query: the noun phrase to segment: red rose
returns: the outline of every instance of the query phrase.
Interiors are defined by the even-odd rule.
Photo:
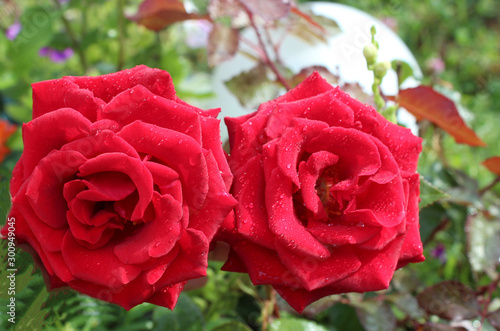
[[[395,270],[410,262],[424,261],[418,223],[419,176],[416,172],[418,156],[421,150],[421,140],[406,129],[387,121],[370,106],[361,104],[314,73],[301,84],[281,97],[261,105],[257,112],[237,118],[225,118],[229,131],[231,151],[229,163],[234,175],[233,193],[238,202],[234,224],[225,224],[225,229],[234,231],[226,238],[232,249],[224,270],[248,272],[254,284],[271,284],[290,305],[300,312],[310,303],[324,296],[351,291],[360,292],[386,289]]]
[[[33,120],[23,126],[24,151],[13,172],[11,184],[12,208],[8,218],[15,219],[15,234],[19,242],[29,244],[41,259],[52,288],[66,285],[91,296],[121,305],[127,309],[146,301],[172,309],[186,281],[206,275],[208,246],[224,219],[236,203],[228,193],[232,178],[220,141],[218,110],[203,111],[189,105],[176,97],[170,74],[164,71],[140,66],[113,74],[96,77],[70,77],[33,84]],[[6,226],[1,233],[6,234]]]

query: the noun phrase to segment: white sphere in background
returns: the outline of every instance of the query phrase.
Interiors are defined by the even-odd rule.
[[[378,61],[384,61],[401,60],[408,63],[412,68],[416,77],[421,77],[421,71],[416,60],[408,48],[396,33],[377,19],[362,11],[345,5],[321,2],[308,2],[300,5],[301,9],[310,9],[315,15],[321,15],[336,21],[342,32],[330,37],[327,43],[308,44],[301,39],[290,34],[285,38],[280,50],[280,56],[285,65],[295,73],[300,72],[303,68],[316,65],[324,66],[330,71],[339,75],[343,82],[359,84],[365,92],[370,93],[374,75],[366,67],[366,63],[363,53],[363,48],[371,42],[370,28],[375,25],[377,30],[376,39],[379,43]],[[224,83],[243,71],[247,71],[256,66],[256,62],[241,54],[237,54],[234,58],[216,67],[213,73],[212,80],[213,88],[216,96],[203,105],[212,108],[221,108],[221,138],[224,143],[228,138],[227,130],[222,118],[227,117],[234,117],[244,115],[257,110],[244,108],[227,88]],[[383,92],[387,95],[395,95],[398,90],[397,74],[391,70],[384,79],[381,86]],[[416,131],[415,118],[409,114],[400,112],[399,121]],[[243,32],[245,37],[252,40],[256,40],[255,34],[250,28]],[[405,87],[415,86],[418,82],[409,79],[405,83]],[[242,49],[248,49],[247,45],[241,45]]]

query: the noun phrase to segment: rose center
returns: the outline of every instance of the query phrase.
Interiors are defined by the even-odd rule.
[[[342,191],[335,190],[334,186],[341,181],[340,176],[338,170],[335,166],[331,166],[326,168],[318,179],[317,183],[315,188],[324,208],[330,222],[334,217],[342,215],[348,204],[349,197],[345,197]]]

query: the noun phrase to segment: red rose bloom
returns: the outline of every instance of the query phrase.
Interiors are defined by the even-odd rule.
[[[301,84],[281,97],[261,105],[257,112],[237,118],[225,118],[229,131],[231,151],[229,163],[234,175],[233,193],[238,202],[234,224],[225,224],[225,229],[232,231],[226,238],[232,249],[224,270],[248,272],[254,284],[271,284],[291,306],[300,312],[310,303],[324,296],[352,291],[359,292],[386,289],[395,270],[410,262],[424,261],[418,223],[419,176],[416,172],[418,156],[421,150],[421,139],[413,135],[409,130],[389,122],[368,105],[364,105],[326,82],[315,72]]]
[[[228,193],[232,178],[220,141],[218,110],[203,111],[189,105],[176,97],[170,74],[164,71],[140,66],[132,69],[97,77],[70,77],[33,84],[33,120],[23,126],[24,151],[14,170],[11,183],[12,207],[8,218],[15,219],[15,235],[20,243],[28,243],[40,258],[52,288],[66,285],[91,296],[121,305],[127,309],[146,301],[172,309],[186,281],[206,274],[209,243],[236,202]],[[1,233],[6,234],[6,226]]]

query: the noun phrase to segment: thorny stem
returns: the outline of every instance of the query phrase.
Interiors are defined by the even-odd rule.
[[[279,46],[281,45],[273,43],[273,41],[270,34],[268,29],[266,28],[268,27],[264,27],[264,30],[267,42],[272,46],[276,60],[277,63],[282,64],[282,63],[279,52]]]
[[[263,53],[264,57],[264,61],[270,68],[276,76],[278,80],[288,91],[291,87],[284,77],[281,74],[274,63],[270,58],[266,47],[261,34],[254,20],[253,14],[251,10],[247,6],[244,1],[240,0],[239,2],[245,10],[249,18],[251,25],[255,32],[261,49]]]
[[[500,182],[500,176],[497,176],[490,184],[483,188],[478,192],[479,196],[481,196],[483,195],[488,191],[493,188],[496,184]]]
[[[265,56],[265,55],[261,49],[261,47],[240,34],[239,37],[240,41],[246,44],[258,53],[258,55],[260,58],[264,58]]]
[[[118,22],[118,40],[119,44],[118,57],[117,68],[118,70],[122,70],[124,66],[125,58],[125,39],[124,16],[124,0],[118,0],[117,8]]]
[[[79,56],[80,62],[80,64],[84,73],[86,73],[87,69],[87,64],[85,54],[83,50],[80,46],[81,44],[79,40],[77,38],[71,26],[69,21],[65,17],[63,12],[61,12],[61,19],[65,27],[67,33],[71,41],[73,48],[75,49]],[[58,0],[53,0],[54,3],[56,7],[60,10],[63,8]]]
[[[479,294],[486,292],[486,300],[484,303],[483,310],[481,314],[481,324],[479,327],[478,331],[482,331],[483,325],[484,325],[484,321],[488,313],[488,308],[491,302],[493,295],[493,293],[496,289],[500,282],[500,276],[497,277],[497,278],[488,285],[478,291],[478,295]]]

